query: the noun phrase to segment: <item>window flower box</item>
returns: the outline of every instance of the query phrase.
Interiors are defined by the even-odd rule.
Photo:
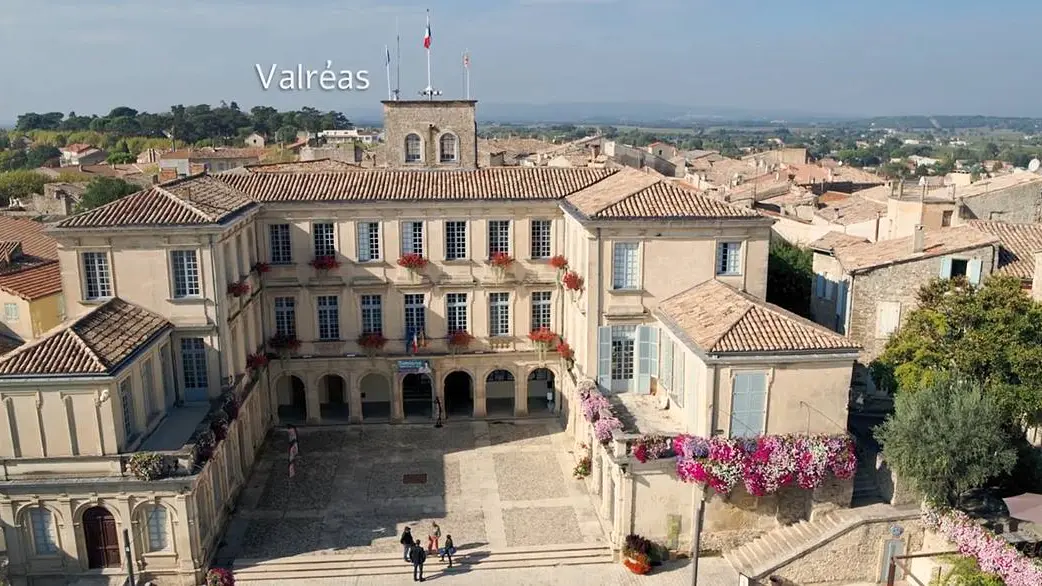
[[[256,354],[252,354],[247,357],[246,362],[247,368],[256,371],[261,369],[269,363],[269,359],[267,355],[262,353],[258,353]]]
[[[281,354],[298,350],[301,344],[299,340],[294,336],[290,336],[283,334],[276,334],[269,339],[269,346]]]
[[[497,252],[490,257],[489,262],[493,270],[495,277],[499,280],[504,278],[506,271],[515,263],[514,258],[507,253],[503,252]]]
[[[670,438],[652,435],[644,435],[635,441],[632,447],[632,454],[639,462],[643,463],[651,460],[674,457],[675,456]]]
[[[261,262],[255,263],[252,268],[252,271],[258,274],[261,274],[269,272],[272,269],[268,263]]]
[[[357,342],[368,355],[372,356],[383,348],[387,344],[387,340],[381,333],[366,333],[359,336]]]
[[[566,341],[560,340],[556,346],[556,350],[562,359],[569,363],[569,369],[574,361],[574,351]]]
[[[398,260],[396,264],[414,273],[421,271],[427,266],[429,261],[420,254],[412,253],[402,255]]]
[[[313,259],[310,263],[311,266],[317,270],[322,271],[329,271],[340,267],[340,263],[332,256],[321,256]]]
[[[548,328],[542,327],[529,333],[528,337],[536,347],[539,353],[541,359],[550,348],[554,347],[559,337]]]
[[[250,284],[244,279],[237,282],[228,284],[227,293],[235,297],[242,297],[248,295],[251,289]]]
[[[473,336],[464,330],[459,330],[450,334],[448,338],[448,345],[451,352],[455,353],[465,349],[473,342]]]

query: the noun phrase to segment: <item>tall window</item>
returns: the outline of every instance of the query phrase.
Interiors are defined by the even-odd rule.
[[[532,300],[531,329],[534,331],[543,328],[551,328],[551,292],[547,291],[532,292]]]
[[[531,220],[531,258],[536,259],[542,259],[551,257],[551,220]]]
[[[411,133],[406,136],[405,143],[405,162],[418,162],[422,160],[422,142],[420,136],[414,133]]]
[[[380,257],[380,246],[379,223],[375,222],[358,222],[357,227],[358,251],[358,261],[363,262],[378,260]]]
[[[290,226],[287,224],[275,224],[269,226],[270,260],[271,264],[288,264],[292,263],[292,249],[290,235]]]
[[[404,294],[404,305],[406,333],[407,338],[411,339],[412,335],[425,332],[425,296],[422,294]]]
[[[446,305],[447,307],[446,316],[449,334],[459,331],[468,331],[467,306],[467,293],[450,293],[446,295]]]
[[[457,139],[455,135],[450,133],[444,133],[439,139],[440,162],[445,163],[455,162],[457,159]]]
[[[334,234],[335,230],[334,224],[330,223],[317,223],[312,225],[312,229],[314,244],[314,256],[317,258],[331,257],[335,256],[335,238]]]
[[[613,289],[638,289],[639,283],[638,244],[634,242],[615,242],[613,249]]]
[[[29,510],[29,517],[32,530],[32,535],[34,550],[37,555],[53,555],[58,553],[58,549],[55,526],[53,516],[49,510],[42,507],[36,507]]]
[[[338,297],[334,295],[317,297],[319,340],[337,340],[340,338]]]
[[[489,294],[489,332],[490,336],[506,336],[510,334],[510,318],[509,293],[505,292],[495,292]]]
[[[19,309],[17,304],[13,303],[4,303],[4,311],[5,321],[9,323],[15,323],[19,321]]]
[[[741,242],[719,242],[717,249],[717,275],[741,275],[740,257],[741,251]]]
[[[446,251],[446,260],[454,260],[465,259],[467,256],[467,234],[465,221],[445,221]]]
[[[202,338],[182,338],[181,343],[182,367],[187,400],[192,400],[192,394],[201,399],[207,399],[208,381],[205,343]]]
[[[291,337],[296,337],[295,298],[291,297],[277,297],[274,299],[275,317],[275,326],[276,334]]]
[[[382,299],[380,295],[361,295],[362,325],[362,334],[382,334]]]
[[[155,388],[154,381],[154,371],[152,359],[147,359],[142,364],[142,369],[141,373],[142,381],[142,386],[143,406],[146,417],[151,416],[154,411],[154,392]]]
[[[106,299],[113,296],[111,276],[107,253],[103,252],[83,252],[82,257],[85,286],[85,299],[89,300]]]
[[[611,376],[613,381],[624,381],[634,379],[634,363],[636,326],[611,326]]]
[[[150,552],[163,551],[169,549],[168,514],[166,508],[161,505],[150,505],[145,508],[145,515],[147,535],[147,550]]]
[[[125,438],[128,440],[136,435],[136,421],[132,390],[132,385],[129,378],[122,381],[120,385],[120,398],[122,410],[122,416],[125,434]]]
[[[510,253],[510,220],[488,220],[488,254],[490,258],[497,253]]]
[[[402,254],[415,254],[424,255],[423,236],[423,221],[406,221],[401,223],[402,237]]]
[[[763,372],[740,372],[734,374],[733,379],[730,430],[731,437],[753,437],[763,434],[765,430],[766,398],[767,390],[767,375]]]
[[[175,298],[199,297],[201,295],[199,275],[199,265],[196,250],[175,250],[170,252],[173,277],[173,294]]]

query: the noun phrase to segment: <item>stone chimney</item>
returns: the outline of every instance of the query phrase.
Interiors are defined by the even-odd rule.
[[[1042,251],[1036,251],[1034,254],[1034,269],[1031,295],[1034,300],[1038,301],[1042,301]]]
[[[925,230],[923,225],[916,225],[914,228],[912,238],[912,253],[921,253],[924,251],[925,243]]]

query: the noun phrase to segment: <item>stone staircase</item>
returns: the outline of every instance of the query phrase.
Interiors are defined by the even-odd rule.
[[[247,583],[251,581],[268,581],[369,576],[412,575],[412,566],[404,561],[400,554],[361,551],[357,553],[310,554],[274,559],[237,559],[232,567],[237,583]],[[468,572],[482,570],[610,563],[614,560],[610,546],[603,544],[575,544],[566,545],[536,546],[490,550],[476,549],[461,551],[453,558],[453,566]],[[433,574],[447,567],[447,562],[440,562],[436,556],[429,556],[424,568],[425,573]]]
[[[837,510],[826,514],[813,521],[802,521],[770,532],[738,548],[732,549],[724,554],[725,558],[739,574],[755,579],[766,579],[770,574],[860,526],[870,523],[879,523],[918,518],[920,510],[916,507],[896,508],[886,504],[879,504],[864,507]]]

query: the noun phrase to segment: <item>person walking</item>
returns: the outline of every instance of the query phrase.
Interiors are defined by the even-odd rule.
[[[431,532],[428,538],[428,553],[432,555],[438,552],[441,535],[441,531],[439,526],[436,522],[432,522]]]
[[[415,541],[411,533],[410,527],[405,527],[402,535],[400,539],[400,543],[403,547],[403,557],[404,561],[409,562],[410,560],[410,550],[415,543]]]
[[[454,545],[451,535],[446,535],[445,543],[443,548],[439,550],[440,557],[440,561],[444,561],[447,557],[448,561],[448,568],[452,568],[453,564],[452,561],[452,557],[456,551]]]
[[[427,557],[427,553],[419,543],[414,543],[409,552],[409,559],[413,565],[413,580],[421,582],[425,581],[423,574],[423,565],[425,562]]]

